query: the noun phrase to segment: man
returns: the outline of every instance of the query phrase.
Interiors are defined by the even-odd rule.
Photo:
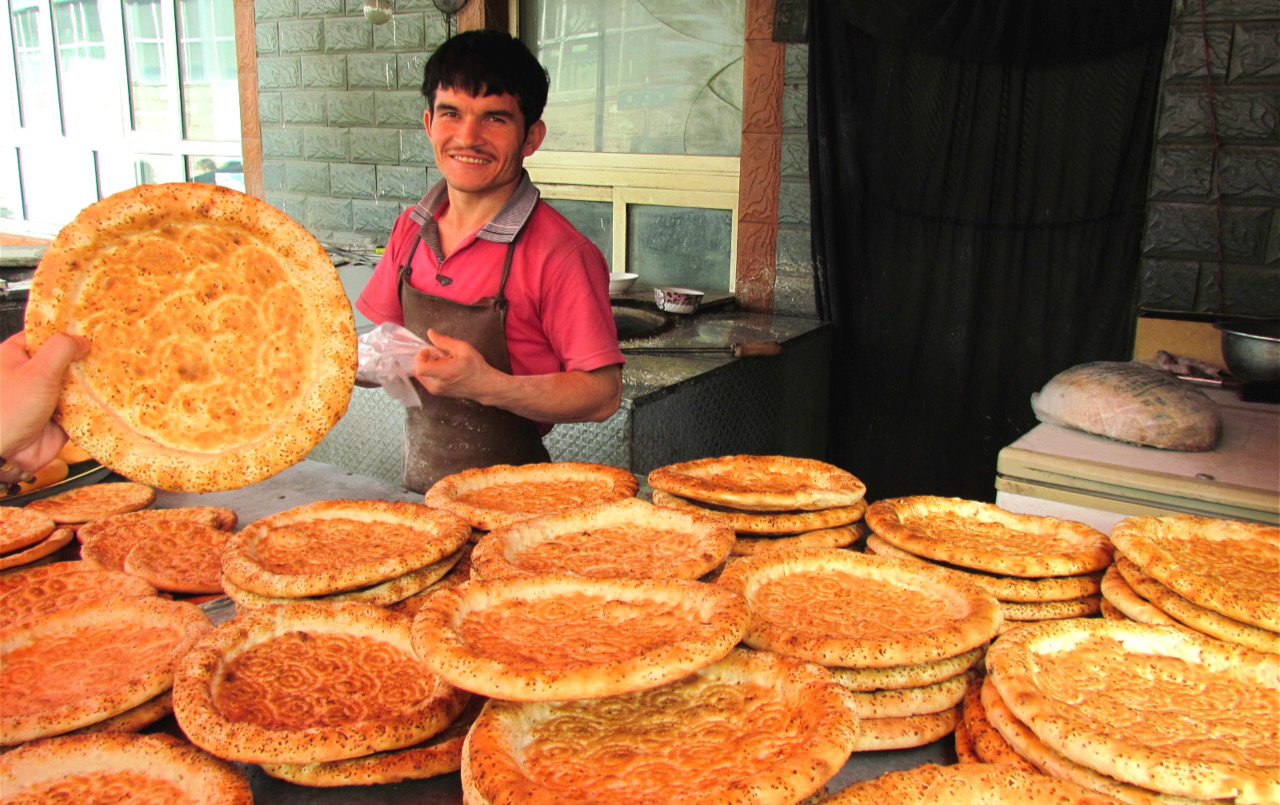
[[[67,440],[66,434],[52,421],[64,374],[71,363],[85,356],[89,348],[86,339],[62,333],[53,334],[33,357],[27,354],[25,332],[19,331],[0,343],[0,486],[6,491],[34,478],[33,472],[47,465],[58,453]]]
[[[373,322],[400,322],[430,344],[416,358],[414,374],[422,407],[408,409],[404,486],[421,491],[445,475],[473,467],[549,460],[540,438],[556,423],[605,420],[620,407],[622,362],[608,296],[608,270],[600,251],[540,198],[522,163],[537,150],[547,131],[541,116],[548,92],[547,73],[519,40],[497,31],[472,31],[448,39],[427,62],[422,90],[429,103],[423,121],[443,180],[397,220],[383,256],[355,306]]]

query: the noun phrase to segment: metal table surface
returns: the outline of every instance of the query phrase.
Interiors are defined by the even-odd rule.
[[[421,495],[377,479],[356,475],[322,463],[306,460],[273,477],[238,490],[209,493],[158,493],[156,508],[198,505],[223,506],[238,512],[241,527],[262,517],[318,500],[347,499],[375,499],[421,501]],[[270,777],[253,764],[237,764],[248,774],[256,805],[461,805],[462,795],[459,774],[453,773],[424,780],[382,785],[317,788],[298,785]],[[854,753],[826,787],[832,794],[859,780],[871,779],[889,771],[911,768],[926,763],[950,764],[956,762],[953,740],[949,735],[930,744],[912,749]],[[228,599],[217,599],[202,606],[218,622],[231,614]],[[170,716],[167,730],[179,730]]]

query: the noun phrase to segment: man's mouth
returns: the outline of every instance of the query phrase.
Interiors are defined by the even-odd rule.
[[[480,165],[488,164],[490,160],[486,158],[472,155],[454,154],[452,158],[465,164]]]

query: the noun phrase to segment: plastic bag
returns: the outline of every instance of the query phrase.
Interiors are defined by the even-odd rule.
[[[407,408],[419,407],[421,402],[411,383],[415,356],[430,344],[401,325],[387,322],[358,337],[358,358],[357,381],[381,385],[387,393]]]

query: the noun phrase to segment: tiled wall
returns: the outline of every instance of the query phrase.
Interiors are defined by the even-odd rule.
[[[1203,0],[1203,24],[1201,0],[1176,0],[1163,77],[1141,269],[1139,306],[1144,310],[1280,317],[1280,6],[1272,0]],[[1205,30],[1207,34],[1211,83],[1206,79]],[[1221,159],[1215,171],[1214,121]]]
[[[817,316],[814,288],[812,255],[810,242],[811,232],[807,111],[808,45],[789,43],[786,47],[784,85],[782,103],[782,133],[775,279],[773,309],[776,314],[812,318]]]

